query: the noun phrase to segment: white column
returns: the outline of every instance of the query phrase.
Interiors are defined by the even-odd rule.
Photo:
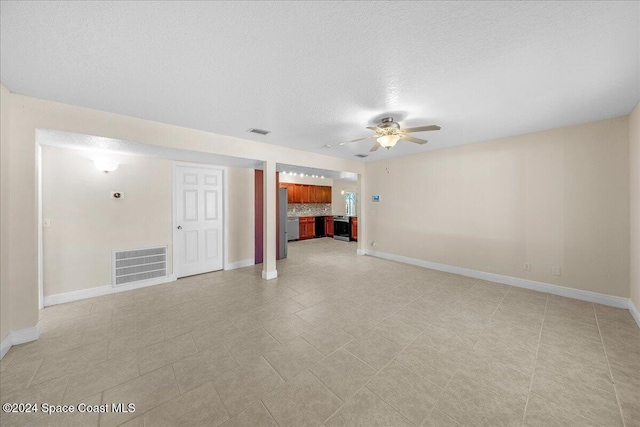
[[[357,253],[359,255],[365,255],[366,253],[367,244],[366,227],[366,212],[370,195],[366,194],[365,175],[363,172],[358,175],[358,192],[357,205],[358,227],[357,234],[358,232]]]
[[[277,243],[276,236],[276,190],[276,165],[274,161],[265,161],[263,164],[263,255],[263,265],[262,278],[268,280],[273,279],[277,277],[276,260]]]

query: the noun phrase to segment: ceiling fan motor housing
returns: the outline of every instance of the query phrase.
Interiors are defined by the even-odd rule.
[[[400,129],[400,125],[396,122],[393,121],[393,118],[388,117],[390,118],[383,118],[381,124],[377,126],[378,128],[383,129],[396,130]]]

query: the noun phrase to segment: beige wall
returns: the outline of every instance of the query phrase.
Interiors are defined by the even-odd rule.
[[[254,194],[255,190],[254,173],[254,169],[229,168],[228,177],[229,183],[228,190],[229,216],[227,220],[229,229],[229,263],[251,260],[249,261],[254,262],[254,237],[255,233],[254,222],[255,211],[254,204]]]
[[[629,146],[627,117],[614,119],[469,145],[366,164],[366,194],[380,194],[381,202],[368,204],[366,215],[367,248],[419,259],[622,297],[629,297]],[[561,277],[551,275],[551,266],[561,266]],[[531,262],[531,272],[525,272],[522,265]]]
[[[224,155],[298,165],[314,168],[361,173],[365,170],[362,163],[251,141],[115,114],[48,101],[11,93],[11,149],[10,194],[11,200],[10,217],[12,234],[20,237],[19,244],[11,245],[11,265],[10,278],[12,297],[11,327],[13,331],[35,326],[38,321],[38,311],[37,176],[35,160],[36,156],[36,129],[49,129],[177,148],[181,148]]]
[[[9,201],[10,179],[10,155],[9,151],[10,143],[10,93],[4,85],[0,83],[0,340],[4,340],[11,330],[11,313],[10,262],[10,210]]]
[[[637,310],[640,310],[640,102],[632,112],[629,118],[629,138],[630,148],[629,152],[630,162],[630,178],[631,183],[630,192],[630,208],[631,236],[630,243],[631,247],[630,256],[631,261],[630,278],[630,297]]]
[[[51,219],[51,226],[43,229],[43,250],[44,258],[43,279],[45,296],[69,292],[111,284],[111,262],[112,250],[129,249],[165,245],[169,247],[169,265],[168,274],[171,274],[172,222],[172,181],[171,162],[167,160],[110,154],[108,158],[121,164],[116,171],[105,173],[96,169],[93,160],[105,156],[89,151],[46,146],[42,148],[43,218]],[[125,198],[120,200],[111,199],[110,191],[124,192]]]
[[[170,160],[111,154],[106,155],[83,150],[45,146],[42,150],[43,196],[43,218],[51,219],[51,226],[43,229],[44,277],[44,295],[48,296],[111,284],[111,251],[115,249],[130,249],[155,246],[168,246],[168,274],[172,274],[172,173]],[[229,192],[227,200],[229,204],[228,224],[231,237],[229,243],[229,263],[253,259],[253,169],[229,168],[227,177]],[[96,169],[93,160],[105,157],[120,164],[115,172],[105,173]],[[110,191],[124,192],[124,199],[116,200],[110,198]]]
[[[341,194],[342,190],[346,192],[358,192],[358,183],[350,181],[334,180],[332,191],[332,215],[346,215],[346,202],[345,195]],[[360,196],[358,193],[357,199],[357,203],[360,204]]]

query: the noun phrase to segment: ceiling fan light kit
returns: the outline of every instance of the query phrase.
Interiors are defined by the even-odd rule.
[[[367,137],[361,138],[354,140],[340,143],[341,146],[350,143],[368,139],[376,139],[376,144],[371,148],[371,152],[376,151],[378,148],[383,147],[389,149],[394,146],[400,139],[419,144],[424,144],[429,141],[406,135],[407,133],[440,130],[440,126],[433,125],[402,129],[398,123],[394,121],[392,117],[382,118],[380,125],[367,127],[367,129],[374,130],[377,134]]]
[[[400,136],[392,134],[388,134],[390,135],[384,135],[377,138],[377,142],[383,147],[388,149],[394,146],[399,141],[400,137]]]

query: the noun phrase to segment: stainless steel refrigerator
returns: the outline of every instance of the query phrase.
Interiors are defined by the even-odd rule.
[[[288,193],[288,188],[279,188],[279,206],[278,210],[279,232],[279,249],[280,259],[288,257],[287,256],[288,241],[287,236],[287,215],[288,203],[287,199]]]

